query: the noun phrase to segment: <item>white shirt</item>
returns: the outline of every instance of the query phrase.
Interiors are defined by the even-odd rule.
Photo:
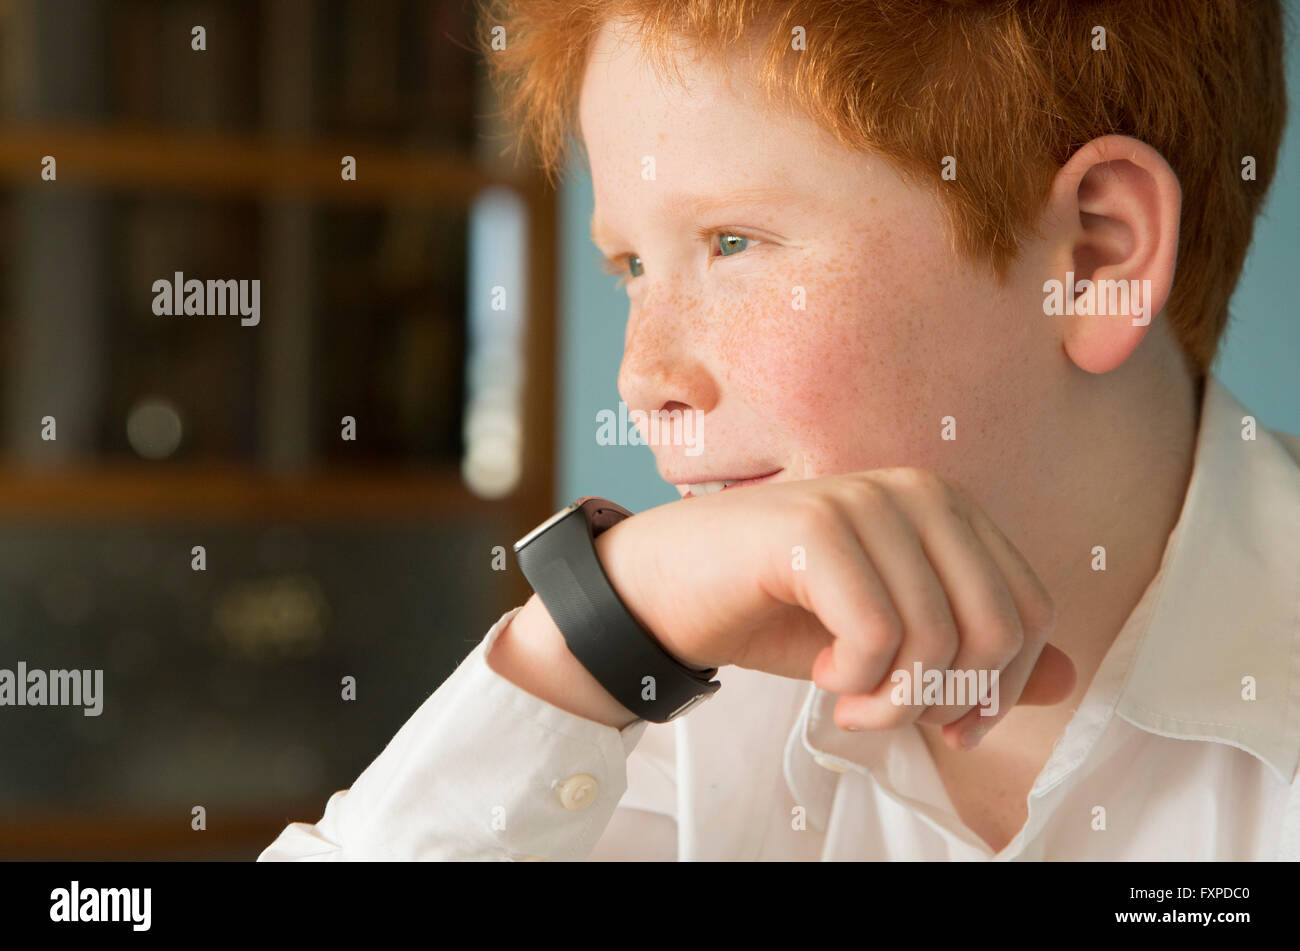
[[[331,796],[318,824],[291,823],[258,860],[548,859],[819,860],[1213,860],[1300,858],[1300,647],[1300,438],[1258,428],[1255,440],[1242,439],[1244,408],[1213,375],[1207,381],[1192,477],[1179,519],[1168,540],[1159,570],[1115,640],[1028,795],[1028,820],[997,855],[958,818],[916,725],[885,732],[843,732],[832,721],[835,697],[810,683],[733,667],[720,670],[721,690],[673,724],[634,723],[621,731],[565,712],[519,688],[488,667],[484,656],[518,608],[504,615],[446,681],[429,697],[352,786]]]

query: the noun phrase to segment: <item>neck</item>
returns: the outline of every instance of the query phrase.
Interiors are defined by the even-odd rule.
[[[1077,706],[1109,648],[1157,572],[1170,534],[1178,521],[1192,470],[1200,410],[1199,387],[1186,369],[1179,349],[1161,318],[1131,358],[1111,373],[1095,375],[1075,370],[1060,387],[1054,413],[1044,413],[1044,420],[1055,433],[1041,433],[1039,445],[1051,447],[1052,458],[1038,458],[1032,487],[1018,486],[1032,502],[1016,540],[1052,595],[1058,608],[1058,625],[1050,640],[1074,660],[1079,678],[1069,707]],[[1100,563],[1099,546],[1105,550],[1105,571],[1093,568]]]

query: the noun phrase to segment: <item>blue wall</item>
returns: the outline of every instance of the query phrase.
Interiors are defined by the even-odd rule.
[[[1300,313],[1295,286],[1289,284],[1300,264],[1300,59],[1295,46],[1300,24],[1300,4],[1291,0],[1283,5],[1289,14],[1287,59],[1288,127],[1277,172],[1266,207],[1257,221],[1252,247],[1232,303],[1232,315],[1215,366],[1215,372],[1266,427],[1300,434]]]
[[[560,417],[557,435],[557,508],[583,495],[603,495],[635,512],[677,499],[677,491],[658,477],[652,450],[646,446],[600,446],[596,440],[596,413],[603,409],[618,411],[620,399],[616,386],[628,314],[627,293],[615,289],[616,279],[602,270],[599,255],[588,234],[593,207],[592,185],[586,171],[575,166],[560,191],[561,275],[559,366],[557,393]]]
[[[574,166],[560,191],[562,244],[558,399],[560,410],[556,507],[585,494],[605,495],[636,512],[677,498],[677,492],[657,477],[652,450],[644,446],[599,446],[595,439],[597,410],[618,408],[617,379],[627,315],[626,293],[614,290],[615,279],[603,272],[588,233],[593,201],[590,181],[584,169]],[[1296,306],[1297,287],[1287,283],[1300,269],[1300,56],[1293,55],[1293,42],[1288,44],[1288,88],[1291,114],[1279,167],[1267,206],[1257,222],[1253,246],[1232,303],[1233,315],[1213,370],[1265,427],[1300,433],[1300,322]],[[1287,4],[1292,22],[1288,39],[1295,38],[1298,2]]]

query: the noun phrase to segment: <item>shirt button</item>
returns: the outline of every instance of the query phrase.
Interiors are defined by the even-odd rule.
[[[573,811],[585,809],[595,800],[598,787],[597,781],[593,776],[584,773],[574,775],[565,780],[559,790],[559,799],[565,809]]]
[[[843,773],[846,769],[843,765],[830,759],[829,757],[820,754],[813,757],[814,761],[825,769],[839,773]]]

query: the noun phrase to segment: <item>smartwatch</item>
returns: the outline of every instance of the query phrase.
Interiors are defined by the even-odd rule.
[[[677,661],[637,622],[615,592],[596,554],[595,537],[632,514],[628,510],[606,499],[591,496],[581,498],[552,516],[513,545],[520,569],[558,627],[571,653],[615,699],[641,719],[659,723],[674,720],[714,694],[722,684],[713,680],[718,668],[692,669]]]

